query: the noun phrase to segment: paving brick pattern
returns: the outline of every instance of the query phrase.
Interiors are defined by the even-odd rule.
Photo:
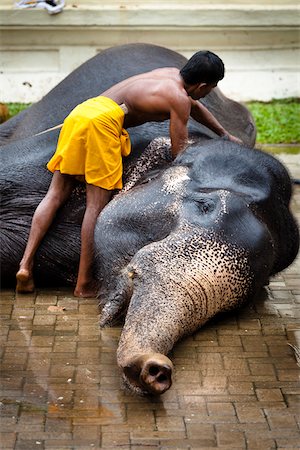
[[[12,290],[2,291],[1,300],[2,321],[1,326],[1,450],[66,449],[121,449],[125,450],[180,449],[265,450],[272,449],[291,450],[300,448],[300,384],[300,371],[291,344],[300,346],[300,257],[284,272],[272,279],[269,285],[254,302],[233,313],[215,319],[194,335],[185,339],[175,347],[171,356],[175,365],[174,383],[171,389],[160,398],[154,399],[136,397],[122,391],[116,361],[116,350],[121,328],[99,329],[97,301],[93,299],[83,300],[74,298],[70,290],[42,290],[33,295],[17,296]],[[300,187],[294,187],[293,209],[300,220]]]

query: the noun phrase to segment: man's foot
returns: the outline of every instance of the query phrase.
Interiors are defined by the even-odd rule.
[[[30,293],[34,292],[35,289],[34,282],[32,274],[29,270],[25,269],[21,269],[17,272],[16,277],[17,281],[16,290],[17,293]]]
[[[92,298],[97,297],[98,291],[98,285],[96,281],[92,280],[91,282],[82,284],[82,285],[77,284],[74,291],[74,295],[75,297],[86,298]]]

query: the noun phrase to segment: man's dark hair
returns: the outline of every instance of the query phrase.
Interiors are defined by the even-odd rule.
[[[209,51],[199,51],[192,56],[181,70],[180,74],[186,84],[191,85],[196,84],[201,82],[210,84],[215,83],[224,78],[224,74],[225,70],[223,62],[217,55]]]

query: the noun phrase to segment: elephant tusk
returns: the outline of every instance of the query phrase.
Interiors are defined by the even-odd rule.
[[[49,132],[56,129],[62,128],[63,124],[58,124],[60,125],[57,125],[53,127],[47,129],[36,134],[34,135],[36,136]]]

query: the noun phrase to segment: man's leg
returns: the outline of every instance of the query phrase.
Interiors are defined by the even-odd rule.
[[[87,199],[86,204],[86,209],[81,230],[81,247],[80,260],[77,283],[73,294],[78,297],[95,297],[97,293],[96,283],[92,275],[92,266],[94,255],[94,232],[97,218],[101,211],[111,198],[111,192],[102,188],[90,184],[86,184],[86,195]]]
[[[52,222],[59,207],[67,200],[71,193],[74,185],[73,176],[62,174],[58,171],[55,171],[49,188],[47,194],[38,206],[33,216],[31,227],[28,240],[23,257],[20,263],[20,268],[16,275],[17,282],[16,291],[19,292],[31,292],[34,290],[33,269],[34,256],[41,242]]]

